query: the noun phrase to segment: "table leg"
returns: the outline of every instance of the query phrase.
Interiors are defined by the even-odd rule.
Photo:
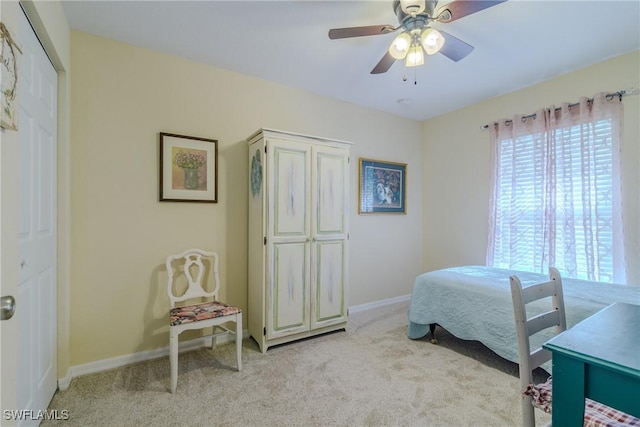
[[[554,352],[552,362],[552,373],[553,377],[552,386],[552,425],[555,427],[579,427],[583,425],[585,404],[585,370],[584,363],[570,357],[565,356],[559,353]]]

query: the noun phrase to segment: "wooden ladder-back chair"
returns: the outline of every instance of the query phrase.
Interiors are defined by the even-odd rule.
[[[167,289],[170,302],[170,354],[171,376],[171,393],[176,392],[178,371],[178,354],[179,334],[186,330],[200,329],[212,327],[212,348],[215,348],[217,337],[222,335],[235,334],[237,365],[238,372],[242,370],[242,313],[240,309],[218,301],[218,292],[220,285],[218,269],[218,254],[214,252],[207,252],[200,249],[190,249],[181,253],[167,257],[166,264],[168,279]],[[187,283],[187,289],[182,295],[176,295],[175,282],[180,266]],[[203,286],[203,280],[209,271],[212,276],[214,287],[209,293]],[[199,298],[199,304],[176,306],[176,303]],[[235,332],[222,325],[228,322],[236,322]]]
[[[532,371],[550,360],[552,356],[549,351],[541,347],[531,350],[530,343],[530,337],[536,333],[553,327],[556,334],[566,330],[566,319],[561,277],[559,271],[552,267],[549,271],[550,281],[534,284],[523,288],[519,278],[514,275],[510,276],[510,283],[518,342],[520,387],[522,403],[523,426],[528,427],[535,427],[534,405],[539,407],[537,400],[532,399],[531,395],[525,393],[533,382],[533,376]],[[526,308],[527,304],[550,297],[551,299],[549,310],[528,318]],[[548,386],[550,395],[550,380]]]
[[[566,330],[566,319],[561,276],[557,269],[549,268],[550,281],[538,283],[523,288],[521,283],[516,275],[510,276],[511,289],[515,318],[519,352],[519,370],[522,405],[523,425],[527,427],[535,427],[534,406],[549,413],[552,406],[552,378],[541,384],[533,384],[532,371],[551,359],[551,352],[541,347],[531,350],[530,337],[536,333],[553,327],[556,334]],[[585,409],[583,420],[583,427],[640,426],[640,419],[591,399],[585,399]],[[527,316],[526,307],[528,303],[551,297],[550,309],[531,317]]]

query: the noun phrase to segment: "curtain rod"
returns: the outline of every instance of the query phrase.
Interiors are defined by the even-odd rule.
[[[623,96],[633,95],[637,95],[640,93],[640,89],[635,89],[633,87],[621,90],[612,93],[606,94],[606,98],[609,100],[616,96],[618,96],[621,100]],[[536,113],[531,114],[522,117],[523,119],[534,118],[536,117]],[[480,127],[484,130],[489,128],[490,124],[486,124]],[[569,104],[569,108],[579,105],[579,103],[572,103],[574,104]],[[513,120],[505,120],[505,123],[509,123]],[[593,98],[589,98],[588,101],[591,102],[593,101]],[[559,107],[554,110],[557,111],[562,109]]]

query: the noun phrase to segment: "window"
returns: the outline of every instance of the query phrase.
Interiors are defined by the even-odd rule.
[[[492,205],[487,266],[547,274],[549,266],[557,267],[565,277],[606,282],[624,282],[624,259],[622,247],[621,212],[619,192],[619,99],[615,102],[603,96],[591,100],[583,99],[579,105],[541,110],[533,116],[515,118],[492,129],[492,145],[494,152]],[[608,110],[610,105],[615,105],[613,112]]]

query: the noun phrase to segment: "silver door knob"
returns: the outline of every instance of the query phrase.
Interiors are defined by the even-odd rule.
[[[13,317],[15,310],[15,300],[13,296],[2,296],[0,306],[0,320],[7,320]]]

